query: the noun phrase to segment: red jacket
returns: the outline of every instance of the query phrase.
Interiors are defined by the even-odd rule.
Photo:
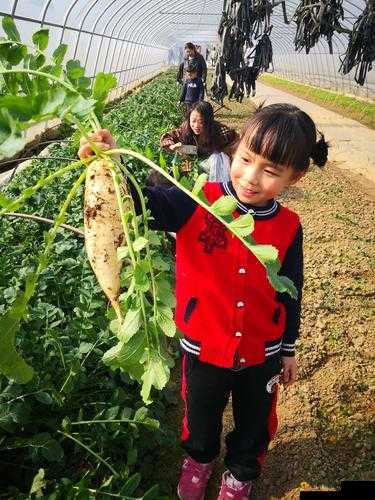
[[[198,355],[200,360],[221,367],[243,367],[264,362],[266,357],[279,352],[285,325],[285,306],[278,301],[276,293],[268,281],[264,268],[248,249],[219,222],[199,206],[193,214],[177,233],[176,262],[176,323],[185,336],[181,343],[184,349]],[[272,218],[257,221],[252,236],[258,244],[271,244],[278,249],[281,264],[293,240],[300,225],[298,215],[282,206]],[[211,204],[222,195],[221,185],[214,183],[207,183],[203,190]],[[236,211],[235,216],[241,215]]]

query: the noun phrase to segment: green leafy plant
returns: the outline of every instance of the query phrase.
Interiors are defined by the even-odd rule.
[[[41,467],[45,472],[43,493],[46,498],[54,492],[58,498],[79,498],[80,490],[85,498],[98,497],[102,489],[116,497],[129,477],[136,472],[142,473],[142,482],[133,496],[138,496],[160,478],[161,492],[168,493],[169,488],[157,472],[158,450],[176,446],[176,437],[167,427],[167,415],[178,398],[172,385],[161,392],[155,392],[146,417],[160,421],[160,428],[129,422],[143,405],[140,400],[138,383],[119,370],[114,372],[101,362],[103,353],[113,346],[114,337],[108,326],[106,302],[84,253],[82,242],[74,233],[61,229],[57,234],[47,267],[39,276],[37,293],[29,301],[27,321],[22,321],[16,340],[18,350],[33,367],[35,376],[26,385],[13,384],[0,374],[0,488],[5,498],[27,498],[34,477]],[[0,247],[7,250],[0,253],[0,315],[10,308],[30,271],[36,268],[37,256],[43,241],[44,226],[33,221],[3,216],[0,220]],[[172,103],[177,99],[173,73],[168,71],[105,111],[104,119],[110,131],[124,123],[132,123],[132,148],[140,149],[147,141],[154,142],[164,130],[177,126],[182,118],[172,107],[160,114],[161,104],[156,102],[149,106],[148,113],[153,126],[144,133],[144,123],[135,121],[133,114],[140,102],[152,101],[151,95],[162,93]],[[15,199],[29,186],[59,170],[64,163],[59,158],[75,158],[79,136],[75,133],[70,139],[51,146],[48,157],[40,157],[1,188],[7,199]],[[21,211],[53,219],[70,190],[77,174],[75,169],[57,177],[24,202]],[[68,223],[78,228],[83,224],[82,185],[66,214]],[[166,240],[155,233],[161,242],[160,251],[172,270],[173,260]],[[149,168],[138,161],[133,165],[136,175],[143,179]],[[92,451],[102,458],[121,476],[109,481],[112,474],[107,465],[95,457]],[[89,451],[58,431],[68,433],[89,447]],[[55,448],[64,454],[58,461],[52,460]],[[172,283],[172,271],[164,271],[166,279]],[[21,477],[17,472],[21,463],[23,468]],[[152,146],[157,157],[159,152]]]
[[[22,323],[27,317],[29,301],[36,292],[38,279],[48,264],[51,250],[60,226],[65,220],[67,211],[85,179],[86,170],[95,159],[103,162],[112,178],[126,244],[118,249],[118,257],[123,260],[122,285],[126,290],[119,298],[121,306],[111,324],[111,329],[117,338],[117,344],[104,354],[103,359],[106,364],[125,372],[142,384],[141,394],[144,402],[149,404],[151,388],[164,389],[174,362],[168,351],[167,339],[176,333],[172,310],[174,306],[172,288],[165,275],[170,269],[160,255],[160,239],[149,231],[146,204],[137,180],[127,166],[113,159],[118,154],[140,161],[159,172],[214,216],[252,252],[265,268],[270,282],[275,289],[296,296],[295,288],[288,278],[279,276],[280,264],[277,258],[277,250],[269,245],[257,245],[251,236],[254,224],[250,215],[233,218],[236,203],[232,197],[224,196],[210,206],[202,191],[206,178],[200,175],[193,187],[185,177],[178,180],[152,160],[153,151],[145,147],[145,154],[125,148],[105,152],[97,149],[90,139],[90,133],[101,128],[100,121],[108,93],[116,84],[113,75],[97,74],[91,90],[90,83],[78,61],[72,60],[64,64],[65,46],[60,46],[53,52],[52,61],[48,61],[45,52],[48,45],[48,30],[40,30],[33,35],[34,51],[21,42],[16,26],[10,17],[3,17],[3,28],[8,38],[0,41],[0,72],[7,88],[7,94],[0,98],[0,157],[12,156],[25,146],[25,130],[36,123],[52,118],[58,118],[73,125],[91,144],[95,155],[88,160],[74,162],[39,180],[34,186],[26,188],[16,199],[1,198],[0,216],[11,210],[19,209],[25,202],[54,180],[76,170],[81,170],[54,220],[54,224],[45,237],[46,244],[38,259],[37,268],[27,275],[24,288],[18,291],[15,301],[0,319],[1,340],[0,369],[4,374],[20,383],[26,383],[31,379],[33,371],[15,350],[15,339]],[[135,187],[141,200],[142,216],[136,214],[131,199],[122,193],[122,181],[124,177]]]

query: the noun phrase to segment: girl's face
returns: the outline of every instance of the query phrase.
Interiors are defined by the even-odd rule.
[[[203,132],[204,128],[204,122],[203,118],[201,114],[195,110],[193,110],[190,115],[189,121],[191,129],[195,135],[199,135]]]
[[[263,157],[249,150],[246,145],[242,141],[239,145],[233,158],[231,168],[231,180],[235,191],[239,199],[243,203],[250,204],[256,206],[264,206],[269,200],[274,198],[288,186],[293,184],[304,175],[304,172],[296,172],[291,167],[275,164]]]

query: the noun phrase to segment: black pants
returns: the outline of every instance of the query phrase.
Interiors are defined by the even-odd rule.
[[[255,93],[256,89],[256,79],[254,78],[252,78],[245,82],[247,94],[247,96],[249,96],[252,89]]]
[[[223,413],[231,393],[233,412],[233,429],[226,437],[227,452],[225,458],[225,464],[237,480],[246,481],[255,479],[260,475],[262,463],[270,441],[276,432],[277,425],[276,408],[278,375],[281,368],[280,358],[276,356],[267,360],[264,364],[253,366],[237,371],[200,362],[195,355],[184,353],[183,362],[182,396],[185,403],[185,413],[182,434],[182,446],[189,455],[198,462],[203,463],[211,462],[219,455]]]

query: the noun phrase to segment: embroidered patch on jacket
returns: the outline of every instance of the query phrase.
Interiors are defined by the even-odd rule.
[[[267,383],[266,388],[267,392],[271,394],[271,393],[275,392],[277,385],[278,384],[280,379],[280,375],[274,375]]]
[[[211,254],[215,247],[222,248],[226,248],[227,244],[227,240],[226,231],[225,227],[213,216],[208,213],[205,216],[206,228],[199,233],[198,241],[204,244],[204,252]]]

